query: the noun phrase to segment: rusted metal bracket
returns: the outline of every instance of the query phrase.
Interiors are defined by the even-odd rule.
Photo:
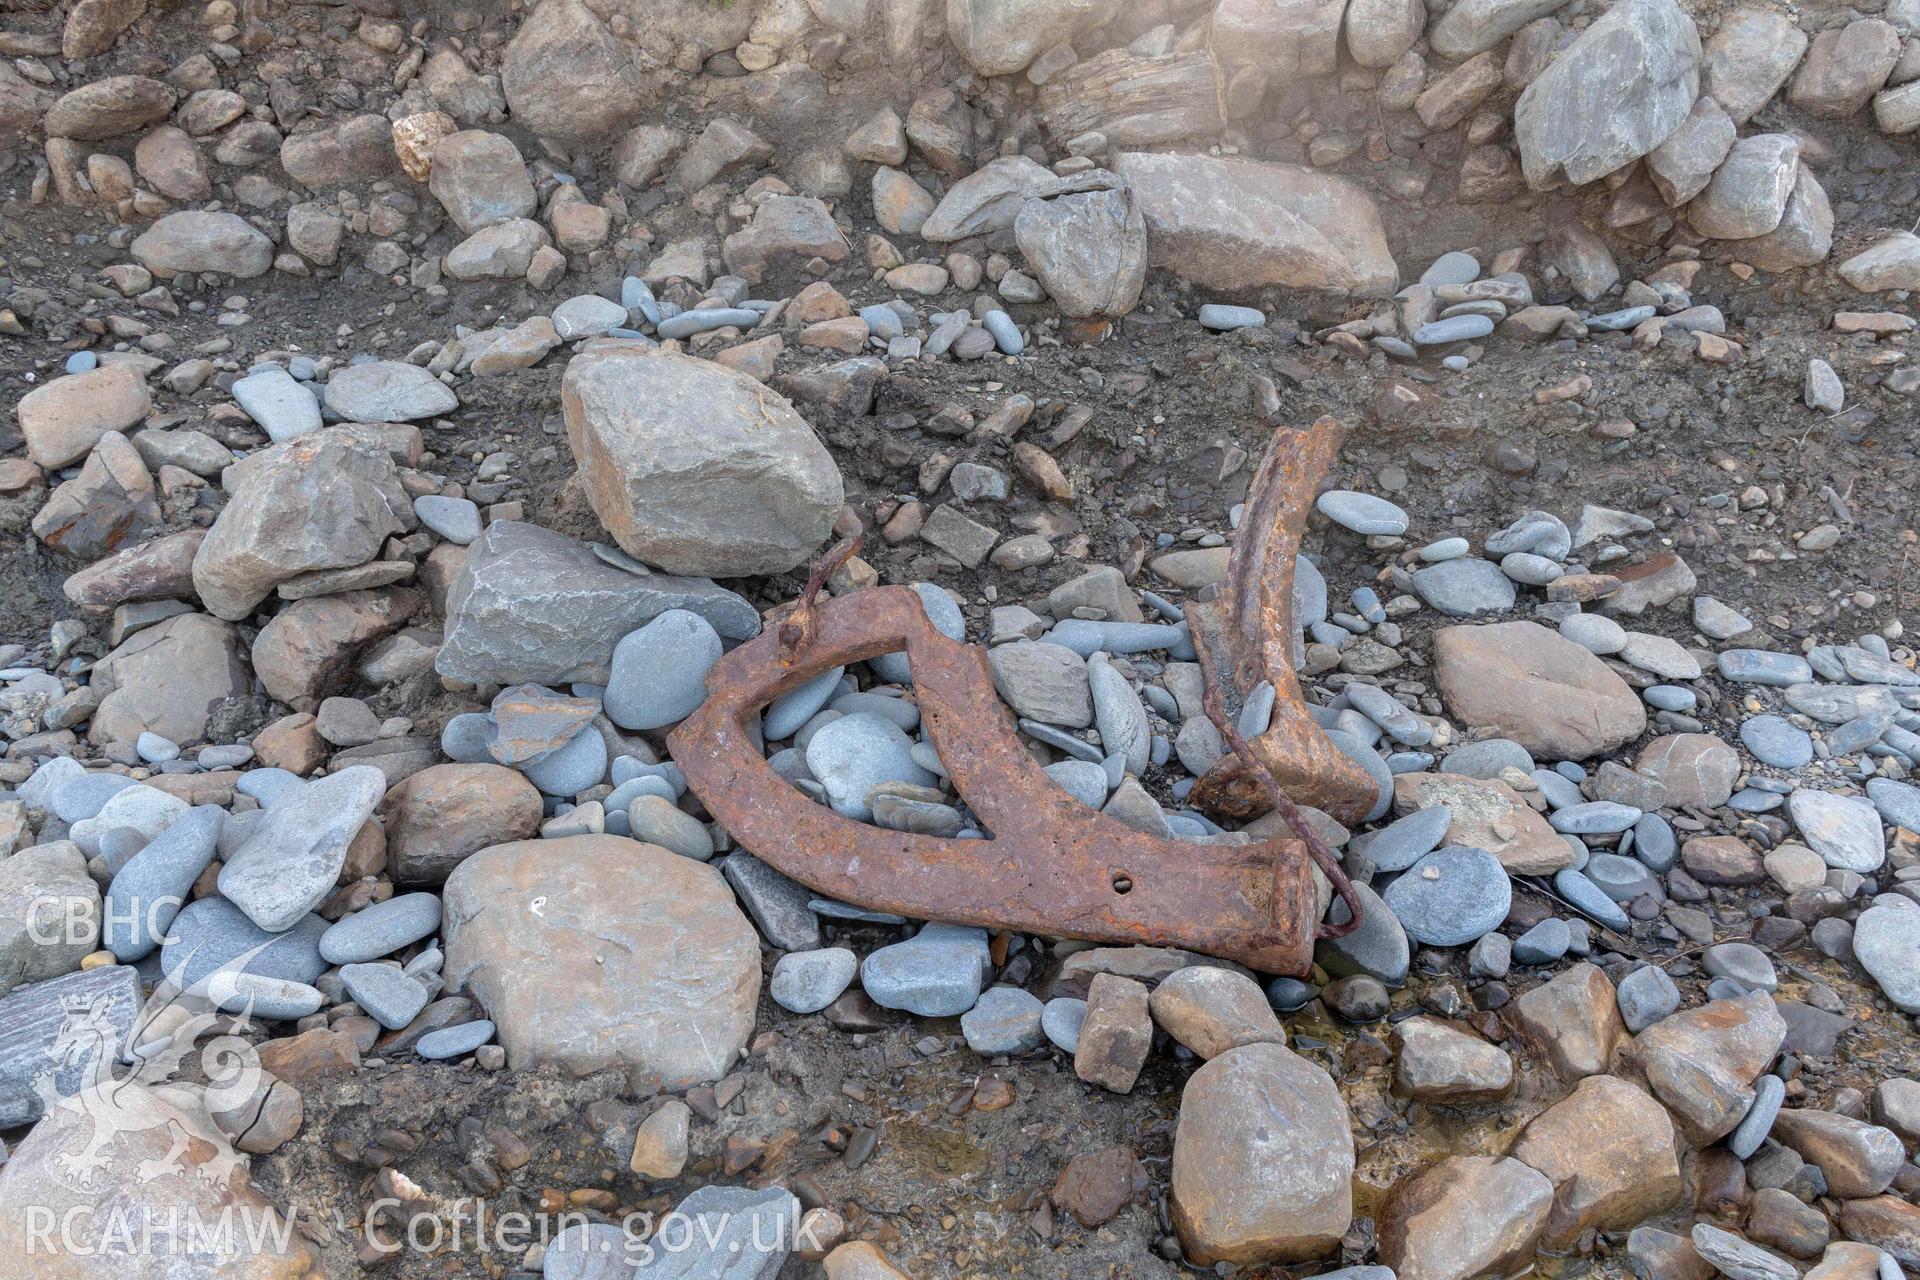
[[[1295,563],[1306,521],[1319,485],[1337,457],[1346,430],[1337,420],[1324,416],[1305,429],[1277,428],[1252,484],[1224,583],[1214,601],[1188,605],[1190,628],[1210,689],[1218,689],[1234,712],[1263,680],[1272,683],[1276,696],[1269,728],[1251,742],[1253,760],[1229,751],[1196,784],[1189,799],[1199,808],[1231,818],[1252,818],[1274,807],[1268,783],[1276,781],[1281,792],[1347,823],[1364,819],[1378,799],[1377,785],[1364,769],[1330,741],[1306,709],[1293,660],[1293,591]]]
[[[792,663],[782,663],[780,635],[764,633],[725,655],[710,669],[706,703],[668,736],[669,751],[708,810],[743,848],[814,890],[868,907],[918,918],[1101,941],[1176,946],[1239,961],[1263,972],[1298,974],[1310,967],[1319,900],[1304,846],[1291,836],[1248,845],[1199,845],[1149,836],[1080,804],[1054,783],[1021,745],[1010,713],[995,693],[983,648],[948,639],[933,628],[911,588],[892,586],[863,590],[806,611],[812,639]],[[908,653],[923,724],[957,788],[992,839],[972,840],[903,833],[858,823],[818,804],[774,773],[757,747],[750,721],[771,699],[825,670],[904,649]]]
[[[815,566],[800,600],[780,625],[724,655],[709,671],[707,701],[668,736],[668,748],[696,796],[742,847],[819,893],[911,917],[1099,941],[1177,946],[1245,963],[1265,973],[1303,974],[1311,967],[1315,938],[1348,934],[1361,923],[1361,906],[1336,860],[1287,796],[1291,789],[1340,818],[1362,815],[1376,797],[1371,779],[1326,739],[1305,708],[1292,667],[1291,596],[1294,562],[1306,509],[1341,443],[1339,424],[1324,418],[1310,430],[1278,432],[1256,479],[1226,588],[1214,603],[1187,605],[1188,620],[1209,676],[1204,706],[1228,750],[1201,783],[1249,813],[1278,809],[1292,834],[1250,844],[1195,844],[1149,836],[1084,806],[1059,789],[1021,744],[1010,713],[994,691],[984,649],[947,638],[930,625],[918,595],[908,587],[872,588],[820,604],[816,598],[825,579],[857,550],[857,540],[844,543]],[[850,820],[817,803],[777,775],[762,755],[753,720],[771,700],[825,671],[905,649],[922,720],[949,776],[990,839],[966,840],[898,832]],[[1228,717],[1223,692],[1239,703],[1262,678],[1278,692],[1270,729],[1249,744]],[[1310,868],[1316,863],[1350,910],[1344,925],[1318,924],[1323,900]]]

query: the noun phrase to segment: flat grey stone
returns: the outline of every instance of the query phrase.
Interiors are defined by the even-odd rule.
[[[821,936],[818,919],[810,907],[811,891],[745,851],[737,851],[721,861],[720,868],[762,934],[773,947],[787,951],[810,951],[821,946]]]
[[[1319,495],[1315,503],[1316,509],[1336,524],[1355,533],[1370,536],[1397,536],[1406,533],[1409,522],[1408,514],[1397,505],[1373,495],[1345,490],[1332,490]]]
[[[1651,895],[1657,899],[1664,898],[1664,892],[1648,867],[1637,859],[1616,854],[1596,853],[1591,856],[1581,872],[1614,902],[1625,903],[1643,895]]]
[[[1103,655],[1096,655],[1086,664],[1095,719],[1105,751],[1124,758],[1128,772],[1136,776],[1145,774],[1148,763],[1151,731],[1144,705],[1129,683]]]
[[[1080,1032],[1086,1015],[1086,1000],[1073,997],[1058,997],[1046,1002],[1042,1015],[1042,1030],[1048,1040],[1068,1055],[1077,1051]]]
[[[791,951],[776,960],[769,985],[769,996],[781,1007],[797,1014],[812,1014],[824,1009],[847,990],[859,970],[859,959],[852,950],[842,947]]]
[[[265,364],[233,383],[232,392],[236,401],[277,445],[321,428],[323,424],[319,403],[310,387],[296,379],[282,366]]]
[[[1045,641],[1019,641],[990,648],[986,655],[996,691],[1021,717],[1081,730],[1093,724],[1094,708],[1087,660],[1070,648]]]
[[[1874,777],[1865,783],[1866,794],[1886,823],[1920,833],[1920,789],[1911,784],[1884,777]]]
[[[448,592],[446,634],[434,662],[439,674],[482,684],[604,682],[609,676],[613,648],[623,638],[669,609],[684,609],[705,618],[722,638],[747,639],[759,631],[760,613],[750,602],[704,578],[632,573],[608,564],[588,544],[522,521],[495,521],[471,547]]]
[[[1382,899],[1412,940],[1431,946],[1461,946],[1497,928],[1507,915],[1511,902],[1511,886],[1505,870],[1490,852],[1451,845],[1424,856],[1392,883]]]
[[[458,395],[425,368],[395,361],[374,361],[350,365],[334,372],[325,386],[326,406],[346,421],[369,423],[399,423],[449,414],[459,407]]]
[[[964,641],[966,634],[965,616],[951,595],[935,584],[923,582],[909,584],[922,601],[923,610],[936,631],[950,639]],[[905,651],[876,656],[868,661],[869,667],[878,678],[889,683],[905,684],[911,681],[910,665]]]
[[[582,294],[568,299],[553,310],[551,316],[556,334],[564,341],[604,335],[609,329],[626,326],[628,309],[617,302],[592,294]]]
[[[692,714],[706,698],[706,674],[724,651],[719,634],[705,618],[688,610],[668,609],[620,640],[613,650],[610,676],[602,699],[606,714],[615,724],[632,731],[672,726]]]
[[[400,895],[372,905],[343,918],[329,928],[319,941],[320,956],[330,964],[341,965],[376,960],[431,935],[440,927],[441,903],[438,895],[428,892],[415,892]]]
[[[1407,934],[1394,914],[1370,886],[1356,883],[1353,888],[1361,909],[1361,927],[1344,937],[1323,939],[1316,946],[1316,960],[1330,975],[1366,974],[1393,988],[1404,985],[1409,970],[1411,950]],[[1344,924],[1352,918],[1344,900],[1336,897],[1325,918],[1331,923]]]
[[[208,983],[208,998],[220,1010],[253,1019],[293,1021],[316,1013],[326,1004],[326,996],[315,987],[283,979],[267,978],[255,974],[222,972],[213,976]]]
[[[319,954],[318,942],[329,926],[320,916],[308,915],[285,932],[273,934],[261,929],[225,898],[207,897],[186,904],[175,919],[161,951],[161,969],[179,988],[193,990],[209,975],[231,964],[238,971],[311,984],[329,967]]]
[[[1255,328],[1265,325],[1266,319],[1265,314],[1255,308],[1222,304],[1203,304],[1198,310],[1196,318],[1203,327],[1217,331],[1229,331],[1246,328]]]
[[[642,1270],[616,1270],[607,1280],[776,1280],[800,1237],[801,1203],[779,1184],[757,1189],[714,1184],[700,1188],[681,1201],[662,1225],[672,1223],[672,1236],[655,1236],[654,1260]],[[550,1259],[543,1280],[587,1280],[586,1276],[555,1275]],[[668,1238],[691,1242],[677,1253],[664,1248]]]
[[[1470,253],[1456,250],[1439,255],[1420,277],[1419,283],[1425,285],[1466,284],[1478,279],[1482,270],[1481,264]]]
[[[1509,739],[1493,738],[1459,747],[1448,753],[1442,760],[1440,771],[1480,779],[1497,779],[1505,768],[1516,768],[1525,773],[1532,773],[1535,761],[1523,746]]]
[[[1737,683],[1747,683],[1783,687],[1810,682],[1813,677],[1812,667],[1800,656],[1757,649],[1727,649],[1716,655],[1716,663],[1722,678]]]
[[[1092,809],[1100,809],[1106,802],[1110,790],[1105,770],[1094,762],[1070,759],[1046,766],[1044,771],[1055,783],[1081,803]]]
[[[923,1017],[953,1017],[964,1013],[976,1004],[991,967],[984,930],[930,925],[914,938],[870,952],[861,965],[861,982],[868,996],[883,1007],[905,1010]]]
[[[984,1055],[1012,1054],[1026,1052],[1039,1047],[1046,1039],[1042,1024],[1044,1007],[1041,1001],[1026,991],[1016,987],[996,986],[983,991],[974,1007],[961,1016],[961,1028],[968,1045],[974,1052]]]
[[[1790,815],[1809,847],[1821,854],[1830,867],[1866,875],[1878,870],[1885,858],[1885,839],[1878,812],[1868,799],[1803,788],[1794,790],[1788,801]]]
[[[1195,656],[1192,643],[1184,624],[1109,622],[1070,619],[1059,623],[1042,636],[1042,641],[1062,645],[1085,657],[1102,650],[1112,654],[1128,654],[1165,650],[1175,659],[1190,660]]]
[[[1478,314],[1458,314],[1424,324],[1415,329],[1411,337],[1415,346],[1429,346],[1476,339],[1491,335],[1496,323],[1492,317]]]
[[[1778,978],[1774,965],[1762,950],[1750,943],[1728,942],[1708,947],[1702,955],[1702,967],[1710,976],[1730,978],[1749,991],[1775,992],[1778,988]]]
[[[491,1041],[495,1033],[495,1026],[491,1021],[482,1019],[438,1029],[420,1037],[413,1050],[421,1057],[432,1060],[447,1060],[463,1057]]]
[[[1445,561],[1415,570],[1412,576],[1415,591],[1427,605],[1451,617],[1466,617],[1505,611],[1513,607],[1517,594],[1514,583],[1492,562],[1470,557]]]
[[[1554,887],[1568,903],[1611,929],[1624,932],[1629,926],[1629,918],[1610,896],[1581,871],[1567,866],[1554,874]]]
[[[1749,717],[1740,726],[1739,735],[1743,744],[1754,757],[1762,763],[1776,768],[1797,769],[1810,763],[1815,755],[1812,736],[1776,714]]]
[[[1754,1097],[1742,1119],[1726,1140],[1727,1147],[1737,1158],[1745,1160],[1757,1153],[1771,1130],[1785,1099],[1785,1084],[1777,1075],[1762,1074],[1754,1083]]]
[[[403,1029],[424,1009],[431,995],[426,986],[397,967],[378,963],[361,963],[343,965],[339,972],[343,986],[356,1003],[381,1025],[391,1030]]]
[[[1856,920],[1852,940],[1853,954],[1894,1005],[1904,1013],[1920,1015],[1920,906],[1882,896]]]
[[[792,736],[838,693],[845,667],[834,667],[781,694],[768,705],[763,718],[763,738],[770,742],[782,741]]]
[[[1451,822],[1451,810],[1440,804],[1407,814],[1380,830],[1354,837],[1349,844],[1350,851],[1363,856],[1381,872],[1402,871],[1441,845]]]
[[[1629,1032],[1636,1034],[1676,1012],[1680,1007],[1681,995],[1670,975],[1660,966],[1648,965],[1633,971],[1617,985],[1616,998],[1622,1018]]]
[[[150,955],[164,939],[202,872],[212,861],[226,812],[215,805],[196,806],[177,818],[118,869],[105,894],[100,944],[124,964]]]
[[[478,506],[469,499],[438,495],[423,495],[414,499],[414,511],[423,526],[443,538],[458,545],[469,545],[480,537],[483,531],[483,523]]]
[[[1631,828],[1641,815],[1642,809],[1612,801],[1600,800],[1570,806],[1556,811],[1549,818],[1550,825],[1557,831],[1569,834],[1605,834],[1622,832]]]
[[[1554,916],[1539,922],[1520,937],[1513,940],[1511,954],[1513,962],[1526,965],[1539,965],[1551,963],[1563,957],[1571,944],[1571,934],[1566,921]]]
[[[307,784],[298,795],[270,809],[262,826],[224,865],[218,877],[219,890],[258,926],[271,933],[289,930],[333,892],[351,842],[386,793],[386,776],[373,766],[355,765]]]
[[[1890,688],[1875,686],[1844,686],[1803,683],[1787,686],[1784,697],[1791,708],[1823,723],[1840,725],[1859,720],[1884,717],[1890,721],[1901,711],[1899,699]]]
[[[910,759],[911,740],[896,724],[870,713],[861,713],[834,720],[813,735],[805,750],[808,769],[826,790],[831,807],[845,816],[867,821],[872,817],[866,794],[883,782],[906,782],[918,786],[933,786],[936,780],[933,774]]]
[[[1374,780],[1378,789],[1377,800],[1362,820],[1370,822],[1379,820],[1391,807],[1394,787],[1393,776],[1382,757],[1365,741],[1356,735],[1340,729],[1326,729],[1324,733],[1327,740],[1362,767]]]
[[[560,748],[536,762],[521,767],[521,772],[545,794],[565,798],[575,796],[602,781],[606,774],[608,752],[605,738],[592,725],[582,729]]]

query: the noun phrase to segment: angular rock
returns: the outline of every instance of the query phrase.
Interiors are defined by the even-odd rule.
[[[1209,1060],[1246,1043],[1285,1043],[1286,1035],[1258,983],[1240,973],[1210,965],[1193,965],[1174,973],[1158,985],[1149,996],[1149,1008],[1154,1022],[1198,1057]]]
[[[289,798],[272,806],[243,845],[228,855],[217,880],[221,893],[261,929],[275,934],[291,928],[333,893],[350,845],[386,792],[386,777],[377,769],[359,764],[309,783]]]
[[[1436,677],[1451,712],[1468,725],[1492,727],[1540,756],[1582,759],[1619,747],[1645,730],[1645,706],[1616,675],[1587,650],[1532,622],[1513,622],[1474,627],[1449,627],[1434,633]]]
[[[725,639],[744,639],[758,632],[760,618],[752,603],[706,579],[633,572],[600,555],[589,545],[544,528],[518,521],[496,520],[472,544],[447,593],[445,638],[434,659],[440,674],[481,684],[606,682],[617,642],[664,612],[681,608],[704,617]],[[618,563],[644,569],[623,556]]]
[[[1611,1230],[1632,1226],[1674,1205],[1684,1194],[1674,1125],[1660,1104],[1638,1087],[1612,1075],[1594,1075],[1583,1079],[1569,1096],[1530,1121],[1508,1154],[1544,1174],[1554,1186],[1554,1204],[1541,1242],[1548,1248],[1564,1247],[1587,1230]]]
[[[428,188],[462,232],[469,235],[486,227],[532,215],[539,203],[520,153],[511,140],[500,134],[475,129],[452,133],[434,143]]]
[[[236,464],[227,478],[232,495],[194,556],[193,585],[212,614],[232,621],[244,618],[282,582],[312,570],[358,566],[376,558],[388,536],[409,531],[416,525],[411,501],[402,486],[384,438],[371,428],[352,425],[316,431],[256,453]]]
[[[1544,1176],[1517,1160],[1487,1156],[1452,1156],[1396,1185],[1379,1227],[1379,1256],[1400,1280],[1473,1280],[1480,1276],[1509,1274],[1533,1256],[1535,1243],[1547,1221],[1553,1198],[1553,1186]]]
[[[1035,190],[1022,206],[1013,224],[1016,244],[1064,315],[1120,317],[1134,308],[1144,281],[1147,256],[1147,226],[1127,184],[1102,169]]]
[[[1627,1039],[1612,983],[1599,968],[1583,961],[1523,995],[1512,1006],[1515,1024],[1540,1050],[1563,1080],[1574,1081],[1607,1072],[1616,1049]]]
[[[1790,15],[1778,10],[1748,4],[1726,13],[1713,37],[1706,43],[1701,69],[1701,91],[1715,100],[1736,124],[1744,124],[1760,110],[1786,82],[1806,50],[1809,39]]]
[[[1830,1193],[1839,1199],[1857,1199],[1875,1196],[1886,1190],[1905,1162],[1905,1149],[1899,1136],[1889,1129],[1836,1113],[1808,1108],[1789,1108],[1778,1113],[1770,1136],[1822,1170]]]
[[[1754,992],[1738,1000],[1715,1000],[1700,1008],[1684,1011],[1659,1021],[1636,1037],[1631,1049],[1652,1090],[1674,1116],[1688,1140],[1698,1147],[1707,1145],[1730,1133],[1754,1098],[1752,1083],[1776,1056],[1788,1030],[1769,993]]]
[[[1565,181],[1578,185],[1604,177],[1656,149],[1685,122],[1699,93],[1700,40],[1692,19],[1674,0],[1623,0],[1594,22],[1524,90],[1515,108],[1514,129],[1528,186],[1544,190]]]
[[[1877,18],[1863,18],[1816,33],[1787,90],[1787,98],[1794,106],[1817,118],[1843,120],[1857,114],[1883,85],[1901,56],[1901,37],[1892,24]]]
[[[638,56],[584,0],[554,0],[534,6],[501,55],[501,85],[515,121],[538,135],[564,139],[611,138],[656,100],[661,87],[661,72],[653,58]],[[671,15],[647,13],[621,16],[656,39],[669,30],[691,31],[704,15],[675,11]],[[739,20],[735,13],[720,9],[713,14],[719,21]]]
[[[753,1030],[760,985],[759,941],[718,870],[662,849],[613,836],[586,835],[497,845],[463,861],[449,877],[444,890],[446,974],[450,990],[469,992],[488,1012],[514,1071],[552,1063],[578,1075],[615,1066],[650,1069],[668,1090],[717,1079],[729,1071]]]
[[[133,634],[93,667],[88,685],[99,701],[87,734],[95,744],[135,741],[142,732],[153,732],[178,744],[190,744],[205,738],[212,713],[228,700],[245,696],[251,684],[238,653],[237,639],[231,625],[203,614],[191,613],[174,616]]]
[[[1172,1161],[1172,1218],[1189,1259],[1197,1264],[1287,1262],[1316,1258],[1333,1249],[1352,1221],[1353,1144],[1344,1103],[1328,1074],[1280,1045],[1261,1043],[1234,1048],[1214,1058],[1190,1077],[1182,1093]]]
[[[1512,1094],[1515,1082],[1514,1062],[1508,1052],[1440,1018],[1421,1014],[1396,1023],[1393,1032],[1393,1046],[1396,1052],[1394,1092],[1417,1101],[1456,1105],[1495,1101]]]
[[[538,789],[517,770],[486,763],[451,763],[431,766],[404,779],[390,789],[381,804],[380,818],[386,834],[387,868],[395,883],[404,887],[434,887],[442,884],[455,867],[480,850],[501,844],[531,839],[539,829],[543,809]]]
[[[129,249],[136,261],[163,280],[183,272],[200,273],[214,272],[243,279],[263,275],[273,264],[273,242],[235,213],[188,210],[166,214],[134,240]]]
[[[1736,141],[1702,193],[1688,207],[1689,224],[1702,235],[1722,239],[1741,239],[1762,236],[1774,230],[1782,219],[1799,176],[1799,143],[1788,134],[1757,134]]]
[[[1339,179],[1287,165],[1206,156],[1126,152],[1113,157],[1113,169],[1129,183],[1146,222],[1153,261],[1196,285],[1239,292],[1268,285],[1337,291],[1373,297],[1386,296],[1399,280],[1376,209],[1365,193]]]
[[[589,352],[570,361],[561,389],[569,442],[590,504],[625,551],[671,572],[736,576],[782,572],[804,562],[829,534],[843,500],[841,477],[832,458],[791,404],[743,374],[685,355],[630,349]]]
[[[124,431],[142,422],[151,410],[151,398],[142,375],[132,364],[108,364],[82,373],[56,378],[20,396],[15,412],[30,460],[48,471],[66,467],[86,457],[105,433]]]
[[[1445,836],[1449,843],[1489,851],[1511,875],[1548,875],[1573,864],[1574,856],[1566,841],[1505,782],[1446,773],[1407,773],[1394,776],[1394,807],[1402,815],[1438,808],[1452,815]]]

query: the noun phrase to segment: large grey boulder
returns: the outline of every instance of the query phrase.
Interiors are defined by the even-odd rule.
[[[732,577],[783,572],[805,562],[829,535],[844,498],[841,476],[831,456],[788,401],[746,375],[714,363],[670,352],[624,347],[589,351],[571,360],[562,381],[562,406],[568,438],[589,503],[610,533],[628,554],[674,573]]]
[[[245,279],[262,275],[273,265],[273,243],[268,237],[235,213],[188,210],[165,214],[131,243],[132,257],[155,275],[165,279],[184,272],[213,272]]]
[[[193,585],[210,612],[229,621],[243,619],[280,583],[311,570],[354,567],[375,559],[388,535],[410,531],[415,525],[412,503],[402,486],[384,438],[370,427],[349,425],[313,432],[249,456],[233,466],[227,477],[232,495],[194,556]]]
[[[609,676],[612,651],[621,638],[669,609],[684,609],[704,617],[723,637],[740,640],[758,632],[760,617],[752,603],[706,579],[633,572],[602,559],[589,545],[535,525],[514,521],[496,521],[472,544],[447,593],[445,636],[434,662],[441,675],[481,684],[604,682]]]
[[[1825,260],[1831,251],[1834,226],[1834,216],[1826,192],[1803,160],[1798,167],[1796,182],[1780,221],[1771,232],[1741,244],[1737,250],[1738,256],[1759,269],[1777,272],[1815,265]]]
[[[1120,7],[1119,0],[946,0],[947,33],[957,51],[983,76],[1009,75],[1025,69],[1039,54],[1054,45],[1070,40],[1076,33],[1104,24]],[[812,6],[817,12],[826,7],[816,1]]]
[[[1145,221],[1127,183],[1105,170],[1096,170],[1044,187],[1025,202],[1014,223],[1015,239],[1022,253],[1063,314],[1074,317],[1119,316],[1133,310],[1144,282],[1148,248]]]
[[[1337,67],[1339,33],[1348,0],[1220,0],[1214,7],[1208,43],[1215,57],[1227,65],[1259,64],[1278,83],[1287,83],[1297,78],[1331,75]]]
[[[514,122],[543,136],[565,139],[604,137],[629,126],[658,95],[658,72],[619,40],[601,17],[582,0],[545,0],[533,7],[501,57],[501,82]],[[681,6],[688,11],[720,6]],[[734,11],[752,8],[740,4]]]
[[[920,238],[936,242],[949,242],[975,236],[980,236],[1012,226],[1029,196],[1054,185],[1057,180],[1050,170],[1023,155],[997,158],[951,186],[921,226]]]
[[[1376,207],[1365,191],[1340,179],[1290,165],[1189,154],[1126,152],[1114,156],[1113,169],[1128,182],[1147,224],[1152,261],[1197,285],[1238,292],[1274,285],[1385,297],[1397,287],[1398,275]]]
[[[1746,239],[1772,232],[1783,216],[1799,175],[1799,144],[1788,134],[1758,134],[1737,141],[1704,190],[1688,207],[1688,218],[1696,233],[1718,239]]]
[[[1867,292],[1920,289],[1920,238],[1909,232],[1897,231],[1847,259],[1838,268],[1843,279],[1855,289]]]
[[[1745,123],[1772,99],[1795,69],[1808,46],[1808,38],[1788,13],[1776,9],[1753,6],[1738,8],[1727,14],[1705,48],[1701,71],[1701,90],[1719,103],[1736,124]]]
[[[1446,11],[1432,27],[1428,40],[1434,53],[1449,59],[1465,59],[1491,49],[1529,23],[1564,8],[1568,0],[1463,0]]]
[[[1514,125],[1526,181],[1534,189],[1546,189],[1567,181],[1577,185],[1602,178],[1656,149],[1683,124],[1698,96],[1701,46],[1693,21],[1674,0],[1622,0],[1594,22],[1528,86],[1516,105]]]
[[[534,213],[538,200],[517,147],[505,136],[477,128],[446,135],[434,145],[428,187],[461,231],[469,234],[492,225]]]

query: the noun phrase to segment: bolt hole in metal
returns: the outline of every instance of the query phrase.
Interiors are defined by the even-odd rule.
[[[1124,872],[1114,872],[1111,877],[1111,886],[1116,894],[1124,895],[1130,893],[1134,886],[1133,879]]]

